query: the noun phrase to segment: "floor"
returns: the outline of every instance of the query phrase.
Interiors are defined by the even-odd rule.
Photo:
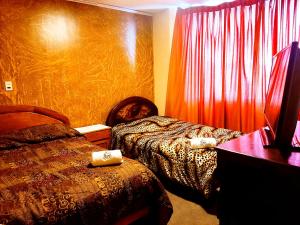
[[[216,200],[213,198],[209,201],[203,198],[199,193],[187,188],[170,182],[161,177],[160,179],[162,183],[167,191],[168,195],[173,206],[173,213],[168,225],[219,225],[219,221],[216,215],[216,204]]]
[[[169,225],[217,225],[220,223],[219,222],[216,216],[207,212],[201,205],[192,201],[183,198],[179,196],[168,191],[168,195],[172,203],[173,207],[173,214],[168,224]]]

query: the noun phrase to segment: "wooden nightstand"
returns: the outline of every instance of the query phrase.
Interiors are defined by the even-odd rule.
[[[105,125],[99,124],[95,124],[97,125],[86,126],[84,127],[74,128],[86,137],[88,141],[89,141],[97,145],[107,149],[110,147],[111,135],[111,127]]]

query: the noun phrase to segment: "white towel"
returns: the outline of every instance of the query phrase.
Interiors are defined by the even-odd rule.
[[[105,151],[92,152],[92,160],[91,164],[94,166],[102,166],[120,164],[123,162],[121,150],[107,150]]]
[[[191,147],[191,149],[204,148],[212,148],[216,146],[217,142],[215,138],[209,138],[197,137],[199,138],[194,138],[190,139]]]

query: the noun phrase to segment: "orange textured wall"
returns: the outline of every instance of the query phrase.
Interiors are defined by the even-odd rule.
[[[71,124],[75,127],[104,122],[109,111],[114,104],[128,96],[139,95],[153,100],[153,67],[152,44],[152,17],[134,14],[71,2],[54,0],[0,0],[0,104],[26,104],[42,106],[61,112],[70,118]],[[14,90],[9,92],[4,90],[4,81],[13,81]]]

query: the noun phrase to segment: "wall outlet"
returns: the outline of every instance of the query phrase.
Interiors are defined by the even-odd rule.
[[[5,81],[5,91],[12,91],[13,89],[12,81]]]

